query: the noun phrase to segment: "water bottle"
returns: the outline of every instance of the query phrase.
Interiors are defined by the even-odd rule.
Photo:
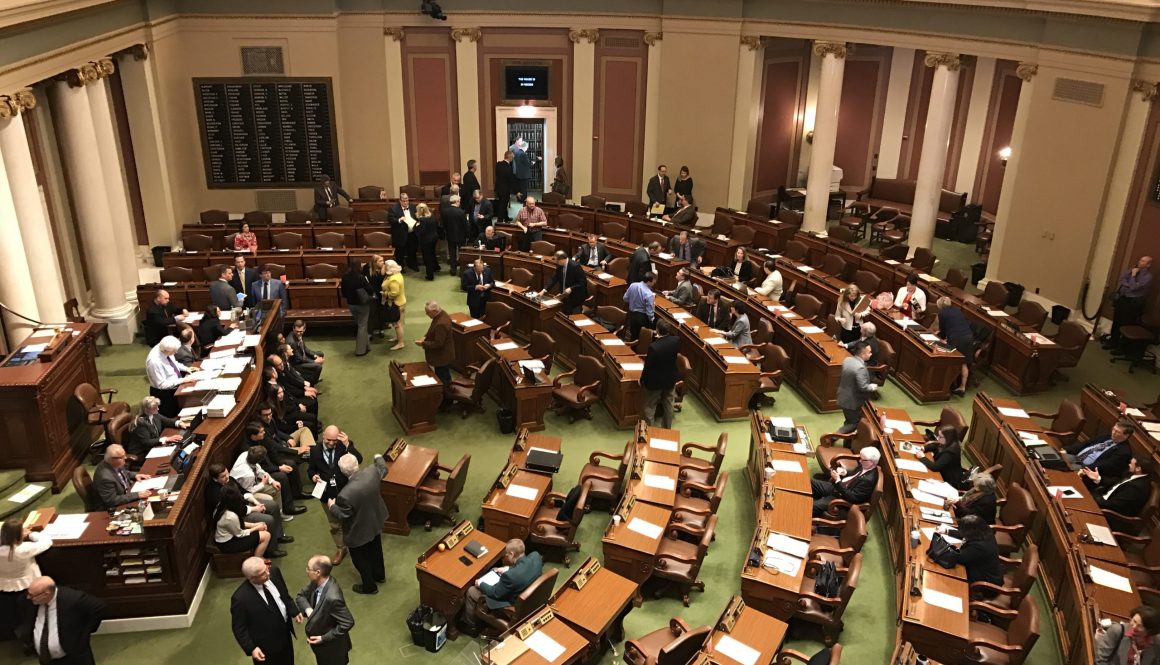
[[[920,544],[920,530],[916,528],[911,530],[910,535],[910,543],[912,548],[917,549]]]
[[[887,426],[887,418],[884,409],[879,409],[878,416],[880,427],[885,430]]]

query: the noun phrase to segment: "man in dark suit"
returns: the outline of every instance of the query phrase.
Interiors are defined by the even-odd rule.
[[[1110,435],[1105,438],[1073,443],[1064,448],[1073,464],[1079,467],[1079,473],[1089,487],[1095,487],[1101,477],[1111,479],[1123,477],[1133,456],[1129,440],[1135,429],[1135,425],[1123,418],[1113,426]]]
[[[278,374],[278,382],[292,399],[307,406],[308,411],[317,414],[318,404],[317,400],[318,392],[286,359],[293,353],[289,346],[284,344],[267,357],[268,364],[275,368]]]
[[[815,517],[823,515],[833,498],[840,498],[852,504],[859,504],[868,501],[877,484],[878,476],[877,467],[881,453],[877,448],[866,446],[859,451],[859,465],[850,471],[840,464],[837,468],[830,470],[830,481],[811,479],[812,494],[814,498],[813,513]]]
[[[705,295],[696,311],[695,316],[711,328],[719,330],[728,328],[728,308],[721,303],[721,297],[719,289],[711,289]]]
[[[467,293],[467,302],[471,316],[477,318],[484,315],[486,302],[488,301],[491,288],[494,286],[494,280],[492,276],[490,267],[486,265],[482,259],[476,259],[473,265],[464,270],[461,276],[461,289]]]
[[[358,594],[374,594],[378,592],[378,584],[386,581],[381,538],[383,525],[389,513],[380,493],[381,480],[388,470],[382,455],[376,455],[372,466],[359,470],[358,458],[348,453],[338,460],[339,471],[350,480],[338,493],[337,497],[328,500],[327,507],[342,523],[344,541],[361,578],[361,583],[351,587]]]
[[[698,266],[702,265],[705,249],[705,245],[704,241],[697,237],[690,238],[687,230],[681,230],[679,234],[670,239],[669,246],[669,250],[675,259],[689,262],[694,266]]]
[[[154,301],[147,307],[143,326],[145,341],[151,347],[159,343],[162,338],[169,334],[169,326],[174,326],[188,315],[188,311],[170,304],[170,294],[165,289],[157,290]]]
[[[662,414],[659,426],[668,429],[672,427],[674,412],[675,386],[678,380],[677,371],[677,358],[680,348],[680,338],[674,334],[668,323],[662,320],[657,327],[657,335],[650,345],[645,360],[640,382],[645,389],[645,395],[643,405],[643,417],[650,426],[656,425],[656,411],[659,403]]]
[[[229,266],[221,266],[218,279],[209,284],[210,303],[217,306],[224,312],[230,312],[239,302],[237,296],[237,292],[231,283],[233,278],[233,269]]]
[[[427,333],[414,343],[424,349],[425,361],[433,370],[443,383],[444,396],[443,405],[449,404],[451,400],[448,395],[452,378],[450,366],[455,357],[455,352],[453,338],[453,326],[450,318],[436,301],[428,301],[425,306],[425,312],[431,320]]]
[[[484,229],[489,226],[493,215],[493,210],[492,201],[483,197],[482,189],[476,189],[471,198],[465,206],[468,213],[469,227],[469,232],[473,241],[483,233]]]
[[[264,265],[258,270],[259,278],[249,285],[248,302],[253,306],[264,300],[280,299],[282,303],[282,312],[283,316],[290,307],[286,286],[279,280],[273,278],[272,271],[268,266]]]
[[[325,482],[325,488],[320,499],[324,506],[331,500],[336,498],[349,481],[348,477],[339,470],[338,461],[347,454],[352,455],[359,464],[364,459],[347,435],[336,426],[330,425],[324,429],[321,435],[321,444],[312,447],[309,454],[307,473],[313,483]],[[347,551],[342,528],[342,521],[329,510],[324,510],[329,523],[330,533],[337,549],[332,561],[334,565],[340,565],[345,558]]]
[[[533,166],[536,159],[534,155],[528,151],[529,144],[520,136],[508,149],[514,156],[513,169],[516,183],[515,188],[518,202],[523,203],[529,192],[533,175]]]
[[[316,385],[321,379],[321,374],[325,360],[324,355],[316,352],[306,345],[304,338],[306,327],[305,321],[295,320],[292,327],[292,331],[287,341],[293,352],[290,362],[302,375],[305,379]]]
[[[1150,460],[1133,458],[1130,460],[1126,476],[1118,480],[1098,479],[1099,486],[1094,492],[1093,497],[1100,508],[1128,516],[1139,516],[1151,493],[1153,465]]]
[[[299,614],[280,571],[276,566],[268,565],[262,557],[249,557],[242,563],[242,572],[246,578],[233,593],[230,606],[232,629],[235,639],[241,648],[254,662],[269,665],[294,665],[293,639],[294,635],[293,618]]]
[[[843,359],[839,384],[837,392],[837,403],[844,413],[844,422],[838,431],[842,433],[854,432],[860,419],[863,404],[870,400],[878,389],[878,385],[872,381],[866,364],[870,356],[870,346],[854,344],[848,347],[851,355]]]
[[[475,200],[474,195],[476,191],[481,191],[480,183],[476,172],[478,168],[477,160],[468,160],[467,165],[467,172],[463,175],[462,184],[460,190],[464,210],[469,211]]]
[[[338,205],[338,196],[345,197],[348,206],[352,200],[348,193],[339,185],[331,180],[330,176],[323,174],[319,183],[314,190],[314,212],[320,221],[328,221],[330,208]]]
[[[574,258],[575,262],[580,265],[603,270],[606,266],[608,261],[611,260],[611,256],[604,243],[599,242],[599,238],[596,234],[590,233],[587,236],[587,242],[579,248]]]
[[[667,177],[667,166],[663,164],[658,166],[657,174],[650,178],[647,184],[646,191],[649,201],[650,207],[657,203],[667,206],[667,197],[671,189],[671,183]]]
[[[507,235],[496,233],[494,226],[486,226],[484,232],[479,241],[480,247],[486,249],[494,251],[502,252],[506,250]]]
[[[631,256],[626,281],[630,285],[643,279],[644,274],[650,272],[656,273],[652,264],[652,259],[660,253],[661,247],[658,242],[654,241],[645,246],[641,246],[636,249]]]
[[[511,193],[517,188],[517,184],[513,164],[514,154],[510,150],[505,152],[503,159],[497,162],[495,175],[496,215],[500,222],[511,222],[509,210]]]
[[[444,185],[440,188],[440,198],[449,196],[453,193],[458,193],[460,187],[461,175],[458,171],[451,174],[451,179],[449,183]]]
[[[449,264],[454,267],[448,273],[454,275],[454,271],[458,266],[458,256],[459,250],[466,242],[470,234],[469,225],[466,212],[461,208],[460,196],[456,194],[449,198],[449,206],[443,210],[441,219],[445,234]]]
[[[98,629],[107,610],[105,602],[84,592],[66,587],[58,587],[52,578],[43,576],[33,580],[26,592],[33,605],[26,608],[24,617],[17,630],[18,637],[36,651],[40,663],[59,665],[93,665],[95,662],[90,643],[92,634]]]
[[[181,433],[162,437],[161,432],[167,428],[178,428],[183,429],[188,425],[183,421],[178,419],[165,416],[159,413],[160,405],[160,400],[152,396],[147,396],[141,400],[140,412],[134,421],[134,427],[125,445],[127,453],[137,458],[130,464],[134,468],[140,468],[151,448],[178,442],[183,438]]]
[[[552,279],[546,286],[543,293],[547,293],[558,286],[562,300],[562,309],[565,314],[572,314],[579,311],[587,297],[587,278],[579,263],[571,260],[565,252],[557,251],[554,256],[557,268]]]
[[[245,254],[235,254],[233,274],[230,283],[237,294],[249,296],[252,284],[259,279],[259,271],[254,268],[250,268],[246,266]],[[247,298],[245,303],[248,307],[254,304]]]
[[[126,468],[127,460],[125,449],[121,445],[111,444],[106,448],[103,461],[97,464],[93,473],[93,483],[91,491],[95,492],[103,509],[113,509],[125,504],[147,498],[152,494],[150,490],[130,492],[134,481],[149,479],[149,474],[132,473]]]
[[[511,539],[505,544],[502,565],[493,569],[499,576],[499,582],[488,584],[478,579],[468,589],[465,600],[462,621],[472,634],[478,631],[478,621],[475,616],[477,610],[484,606],[488,612],[501,610],[514,604],[518,596],[542,575],[542,558],[538,552],[525,553],[525,545],[521,539]]]
[[[396,260],[407,268],[417,271],[418,267],[417,258],[418,244],[411,241],[411,230],[417,222],[416,211],[416,206],[410,202],[408,194],[404,193],[400,195],[399,200],[391,205],[388,210],[388,221],[392,237],[392,244],[396,253]]]
[[[671,221],[675,226],[682,227],[691,227],[695,226],[698,220],[697,214],[692,195],[679,195],[678,200],[677,209],[670,218],[669,214],[662,217],[666,221]]]
[[[352,647],[349,631],[355,626],[355,621],[347,606],[339,582],[331,577],[333,565],[327,557],[319,555],[311,558],[307,566],[307,572],[310,582],[296,595],[295,602],[299,613],[295,620],[304,624],[304,630],[319,665],[346,665],[349,661],[349,653]]]

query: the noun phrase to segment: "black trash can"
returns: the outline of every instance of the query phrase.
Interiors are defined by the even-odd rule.
[[[165,253],[169,252],[172,248],[169,246],[153,246],[151,249],[155,266],[159,268],[163,268],[163,258]]]
[[[1061,305],[1052,306],[1050,318],[1053,324],[1059,325],[1070,317],[1071,309]]]
[[[1020,284],[1012,282],[1005,282],[1004,285],[1007,289],[1008,294],[1007,305],[1009,307],[1018,307],[1022,299],[1024,293],[1025,287]]]
[[[976,286],[986,276],[987,264],[981,262],[971,265],[971,283]]]
[[[424,620],[430,615],[433,610],[428,606],[424,605],[420,605],[409,614],[406,620],[407,626],[410,632],[413,644],[417,646],[425,646],[425,639]]]
[[[508,408],[499,408],[496,412],[500,433],[505,434],[512,434],[515,430],[515,420],[513,411]]]
[[[442,648],[446,641],[447,635],[447,619],[440,613],[432,609],[429,615],[424,620],[422,624],[424,643],[423,645],[427,651],[433,653],[438,652]]]

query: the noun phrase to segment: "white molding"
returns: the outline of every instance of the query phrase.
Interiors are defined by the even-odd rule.
[[[0,28],[3,28],[44,19],[62,14],[74,12],[115,2],[117,0],[7,0],[6,7],[0,9]]]

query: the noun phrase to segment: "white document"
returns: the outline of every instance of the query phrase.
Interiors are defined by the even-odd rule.
[[[155,490],[163,488],[168,480],[168,476],[158,476],[139,481],[134,484],[130,490],[131,493],[135,493],[147,490]]]
[[[805,334],[815,334],[824,332],[823,328],[815,326],[803,326],[798,329]]]
[[[933,539],[933,536],[937,531],[936,527],[924,527],[920,529],[928,541]],[[950,536],[946,534],[942,534],[942,538],[949,544],[955,546],[959,545],[963,542],[961,539]]]
[[[763,560],[763,565],[770,568],[795,578],[800,569],[803,559],[792,556],[776,550],[771,549],[767,551]]]
[[[640,362],[632,362],[628,363],[621,363],[622,369],[629,371],[643,371],[644,367],[644,363]]]
[[[725,360],[727,364],[752,364],[750,360],[743,356],[724,356],[724,360]]]
[[[505,287],[507,286],[507,282],[502,280],[494,280],[494,285],[498,287]]]
[[[772,459],[771,464],[773,469],[780,472],[802,473],[803,469],[800,462],[792,460],[784,460]]]
[[[472,318],[462,321],[461,324],[464,328],[469,328],[484,324],[477,319]]]
[[[1089,564],[1089,570],[1092,581],[1096,584],[1129,593],[1132,591],[1131,583],[1129,579],[1116,573]]]
[[[323,278],[318,278],[310,280],[314,283],[323,283],[327,282],[327,279]]]
[[[560,304],[560,300],[553,298],[541,300],[541,304],[546,307],[553,307]]]
[[[675,441],[654,437],[650,439],[650,447],[660,450],[675,452],[678,450],[679,442]]]
[[[190,419],[200,413],[204,407],[200,406],[195,406],[187,407],[181,410],[178,415],[178,419]]]
[[[888,264],[889,265],[899,265],[899,261],[891,259],[884,259],[884,263]]]
[[[924,587],[922,591],[922,599],[928,604],[948,610],[957,613],[963,613],[963,603],[962,598]]]
[[[521,485],[511,484],[506,488],[505,494],[511,497],[524,500],[535,500],[538,494],[536,488]]]
[[[479,582],[483,585],[491,586],[499,583],[500,579],[500,574],[493,569],[479,578]]]
[[[924,341],[931,342],[939,342],[940,338],[936,335],[928,333],[920,334],[920,338]]]
[[[920,273],[919,278],[925,281],[932,282],[940,282],[940,279],[932,275],[925,273]]]
[[[665,260],[671,260],[673,257],[673,255],[669,253],[665,252],[661,252],[657,254],[661,258]]]
[[[1084,496],[1072,486],[1048,486],[1047,490],[1053,497],[1057,491],[1061,492],[1064,499],[1076,499],[1081,498]]]
[[[255,347],[259,345],[261,341],[261,336],[257,334],[252,335],[244,335],[243,339],[241,344],[242,348],[246,348]]]
[[[582,327],[592,325],[595,323],[590,319],[585,318],[581,319],[573,320],[573,324],[578,327]]]
[[[549,663],[553,663],[559,659],[564,654],[565,648],[541,630],[538,630],[524,639],[524,643],[527,647]]]
[[[38,344],[29,344],[24,346],[21,350],[24,353],[41,353],[47,348],[48,344],[46,343],[40,343]]]
[[[437,381],[434,376],[424,375],[412,377],[411,380],[411,384],[416,387],[423,387],[436,385]]]
[[[802,265],[797,267],[799,271],[807,274],[815,270],[813,267],[806,265]]]
[[[793,444],[793,448],[795,453],[804,454],[810,454],[812,451],[808,444],[800,442]]]
[[[608,281],[614,276],[606,272],[597,272],[597,277],[603,281]]]
[[[503,351],[518,348],[518,344],[514,342],[508,341],[509,342],[504,342],[494,345],[494,348],[499,351]]]
[[[529,360],[522,360],[518,361],[518,365],[522,368],[532,369],[535,372],[543,372],[545,367],[543,361],[534,359]]]
[[[676,480],[666,476],[655,474],[645,474],[644,479],[645,486],[664,490],[675,490],[676,486]]]
[[[895,463],[898,469],[908,471],[912,471],[921,472],[927,470],[926,466],[916,460],[901,458],[895,458]]]
[[[639,518],[633,518],[628,522],[627,527],[630,530],[641,534],[651,539],[659,539],[665,529],[660,526]]]
[[[772,533],[767,537],[766,546],[787,554],[800,558],[805,558],[809,553],[809,542],[801,540],[779,533]]]
[[[1086,528],[1089,534],[1095,542],[1107,545],[1115,546],[1119,545],[1109,528],[1103,525],[1087,523]]]
[[[944,499],[948,499],[957,501],[959,498],[959,492],[946,482],[926,479],[921,479],[917,488],[921,490]]]
[[[999,411],[1001,415],[1012,418],[1029,418],[1028,414],[1025,410],[1017,408],[999,407]]]
[[[1126,409],[1125,414],[1133,417],[1140,418],[1145,417],[1145,414],[1140,410],[1136,408],[1130,408]]]
[[[795,428],[794,420],[790,417],[776,416],[769,419],[771,427]]]
[[[986,309],[986,313],[990,316],[998,318],[1008,317],[1009,315],[1004,311],[1000,310],[996,310]]]
[[[212,359],[230,357],[236,354],[233,348],[227,349],[214,351],[210,352],[209,357]]]
[[[707,344],[716,346],[717,345],[722,345],[726,343],[725,339],[721,337],[704,338],[704,342]]]
[[[42,532],[43,535],[55,540],[73,540],[78,539],[83,536],[88,527],[87,519],[87,515],[58,515],[54,521],[46,526]],[[62,521],[62,517],[81,517],[80,521]]]
[[[328,482],[320,479],[315,485],[311,491],[311,496],[317,499],[321,499],[325,492]]]
[[[673,313],[673,317],[678,320],[684,320],[689,318],[693,318],[691,314],[687,312],[682,311],[680,312]]]
[[[798,315],[794,312],[790,311],[785,311],[781,313],[782,317],[788,320],[797,318]]]
[[[944,500],[937,496],[918,489],[911,489],[911,496],[916,500],[922,503],[928,504],[940,507],[944,506]]]
[[[928,521],[949,525],[953,524],[953,519],[948,511],[929,508],[920,505],[920,511],[921,519]]]
[[[27,485],[18,492],[8,497],[8,500],[17,503],[23,503],[35,497],[46,490],[45,486],[33,484]]]
[[[908,421],[886,419],[886,428],[891,429],[903,435],[909,435],[913,433],[913,424]]]
[[[715,647],[715,651],[743,665],[755,665],[761,653],[727,634],[722,636]]]
[[[227,416],[232,410],[236,406],[236,402],[233,396],[228,394],[221,394],[213,398],[206,407],[208,417],[217,418],[222,418]]]
[[[621,339],[613,337],[613,338],[602,339],[601,343],[606,346],[624,346],[625,344]]]
[[[146,455],[146,459],[170,457],[176,450],[176,446],[157,446],[150,449]]]

